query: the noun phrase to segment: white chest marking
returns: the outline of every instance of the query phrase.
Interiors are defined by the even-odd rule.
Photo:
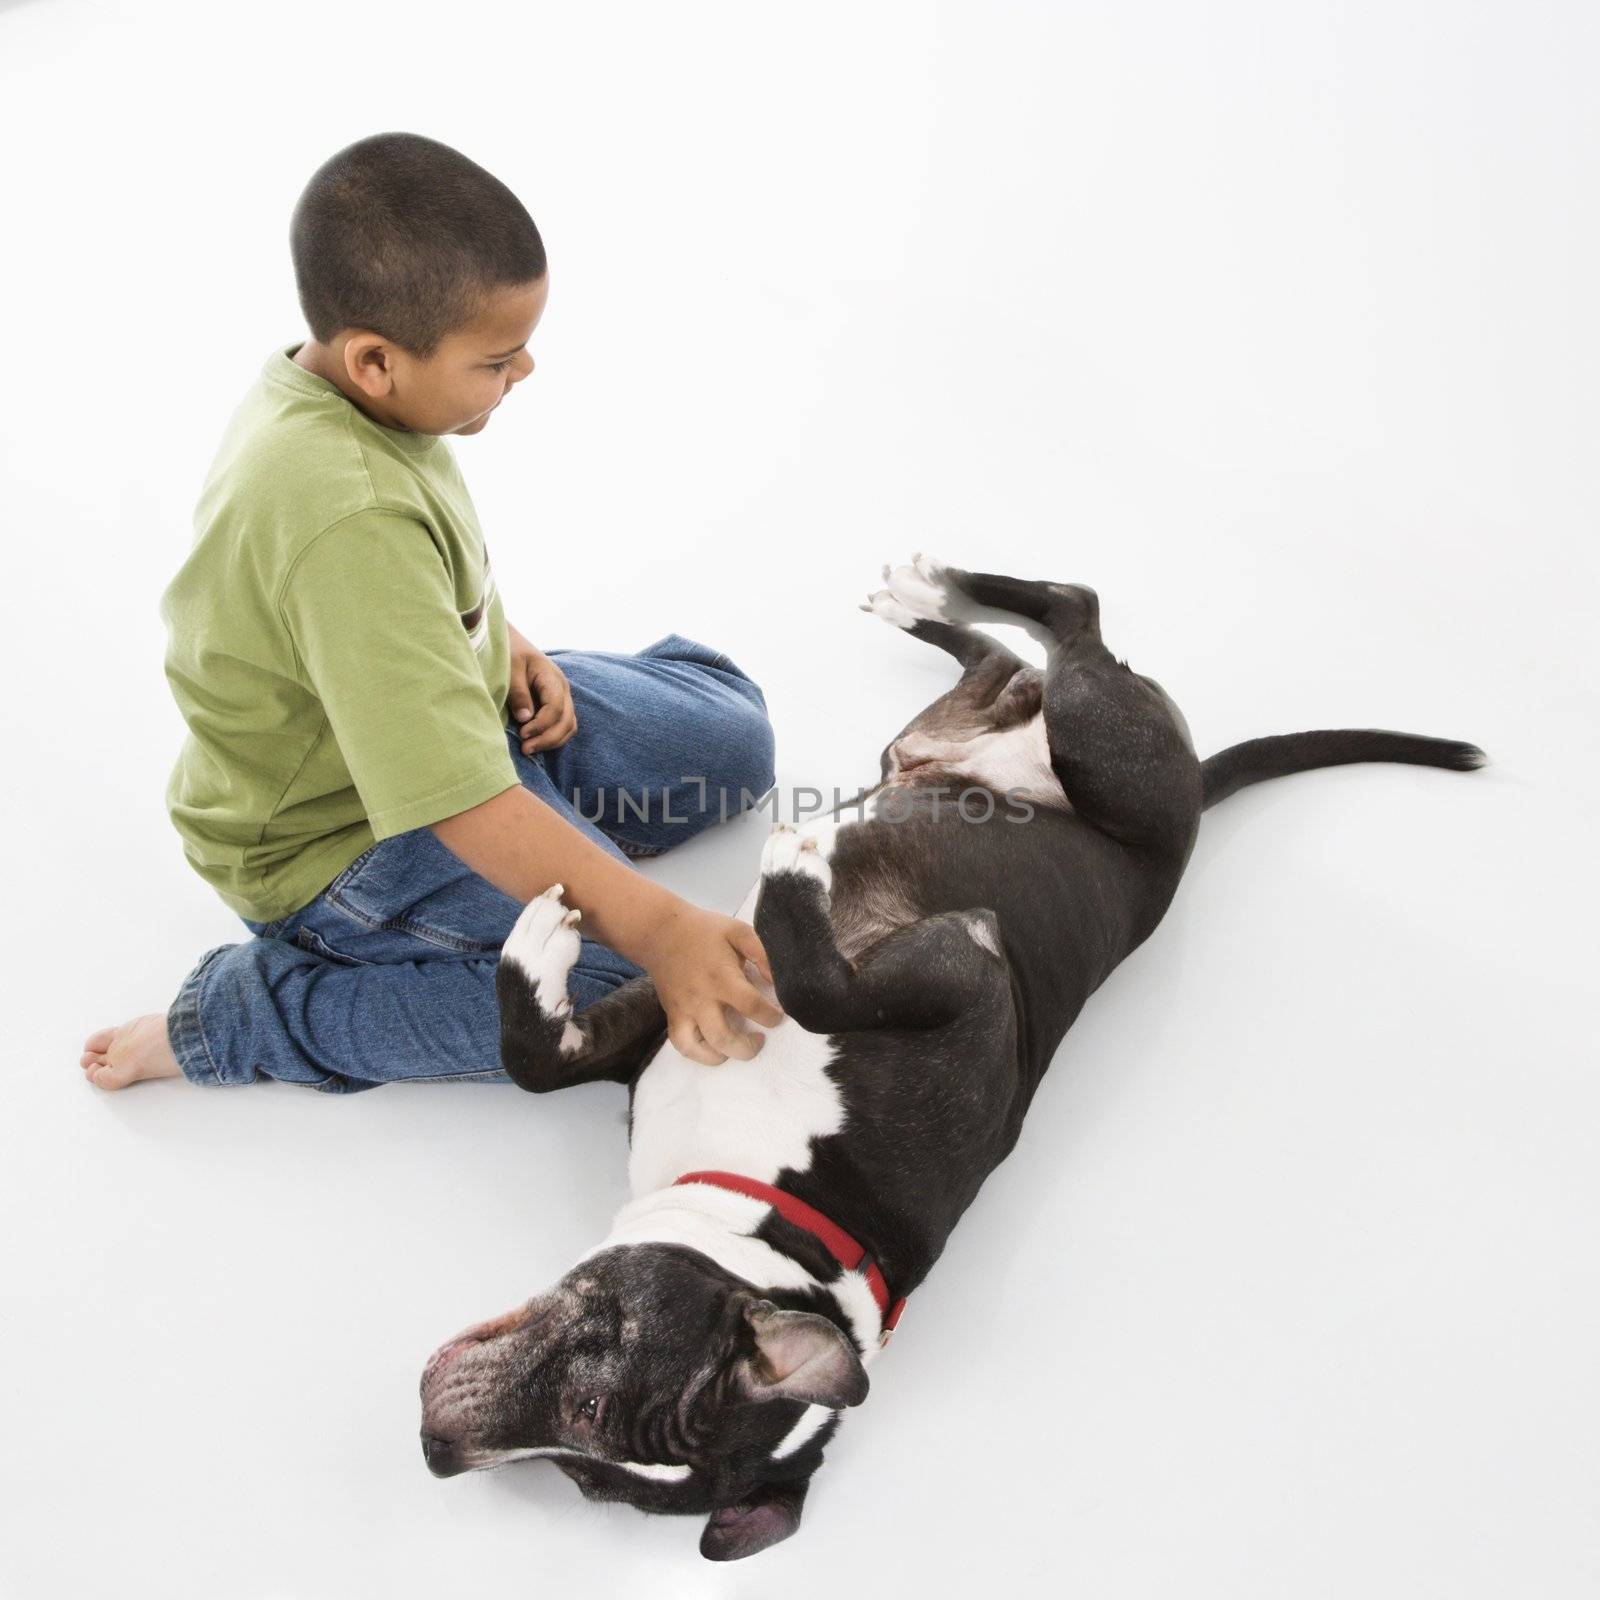
[[[826,1035],[809,1033],[787,1016],[775,1028],[751,1027],[766,1036],[762,1049],[752,1061],[729,1060],[712,1068],[687,1059],[668,1042],[642,1071],[635,1088],[629,1176],[636,1197],[663,1188],[688,1171],[706,1169],[732,1170],[761,1181],[774,1182],[782,1170],[803,1171],[811,1166],[812,1141],[840,1132],[846,1115],[839,1089],[825,1070],[836,1054]],[[839,825],[833,818],[816,818],[799,831],[817,843],[818,858],[825,863]],[[760,885],[758,880],[737,914],[744,920],[752,918]]]
[[[670,1184],[685,1172],[706,1168],[732,1170],[763,1182],[774,1182],[785,1168],[802,1172],[811,1166],[812,1142],[839,1132],[846,1118],[840,1091],[824,1070],[836,1053],[826,1036],[811,1034],[787,1017],[775,1027],[761,1030],[767,1036],[759,1054],[751,1061],[730,1060],[712,1068],[687,1059],[668,1043],[640,1076],[635,1090],[629,1175],[632,1192],[639,1196]]]

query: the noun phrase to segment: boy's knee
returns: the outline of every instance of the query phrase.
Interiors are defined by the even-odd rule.
[[[715,776],[715,780],[729,795],[729,812],[742,809],[767,793],[775,782],[775,733],[763,706],[746,704],[730,715],[726,724],[721,728],[717,762],[721,770]]]
[[[720,788],[726,796],[729,814],[741,807],[741,792],[756,800],[775,784],[775,737],[760,686],[719,650],[673,633],[656,642],[640,654],[692,664],[714,691],[710,705],[698,688],[684,711],[695,724],[694,746],[701,759],[702,771],[688,776],[704,779],[713,792]]]

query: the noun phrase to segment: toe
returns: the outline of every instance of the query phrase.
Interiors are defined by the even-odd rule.
[[[116,1065],[104,1063],[88,1070],[87,1077],[96,1087],[106,1090],[119,1090],[127,1087],[134,1079],[133,1069],[125,1065]]]
[[[84,1054],[104,1052],[117,1030],[115,1027],[107,1027],[99,1030],[89,1036],[84,1042]]]

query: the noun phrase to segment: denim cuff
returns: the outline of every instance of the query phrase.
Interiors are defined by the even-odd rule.
[[[204,1035],[200,1017],[202,988],[206,974],[212,963],[235,946],[224,945],[207,952],[187,977],[166,1016],[169,1043],[185,1077],[193,1083],[214,1086],[230,1082],[212,1056]]]

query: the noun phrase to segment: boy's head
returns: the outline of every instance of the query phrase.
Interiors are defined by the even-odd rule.
[[[421,433],[477,433],[510,387],[534,370],[525,346],[544,310],[548,281],[545,249],[535,224],[515,195],[498,179],[450,147],[419,135],[395,132],[366,137],[336,154],[313,175],[294,210],[290,244],[299,297],[312,336],[341,386],[380,422]]]

